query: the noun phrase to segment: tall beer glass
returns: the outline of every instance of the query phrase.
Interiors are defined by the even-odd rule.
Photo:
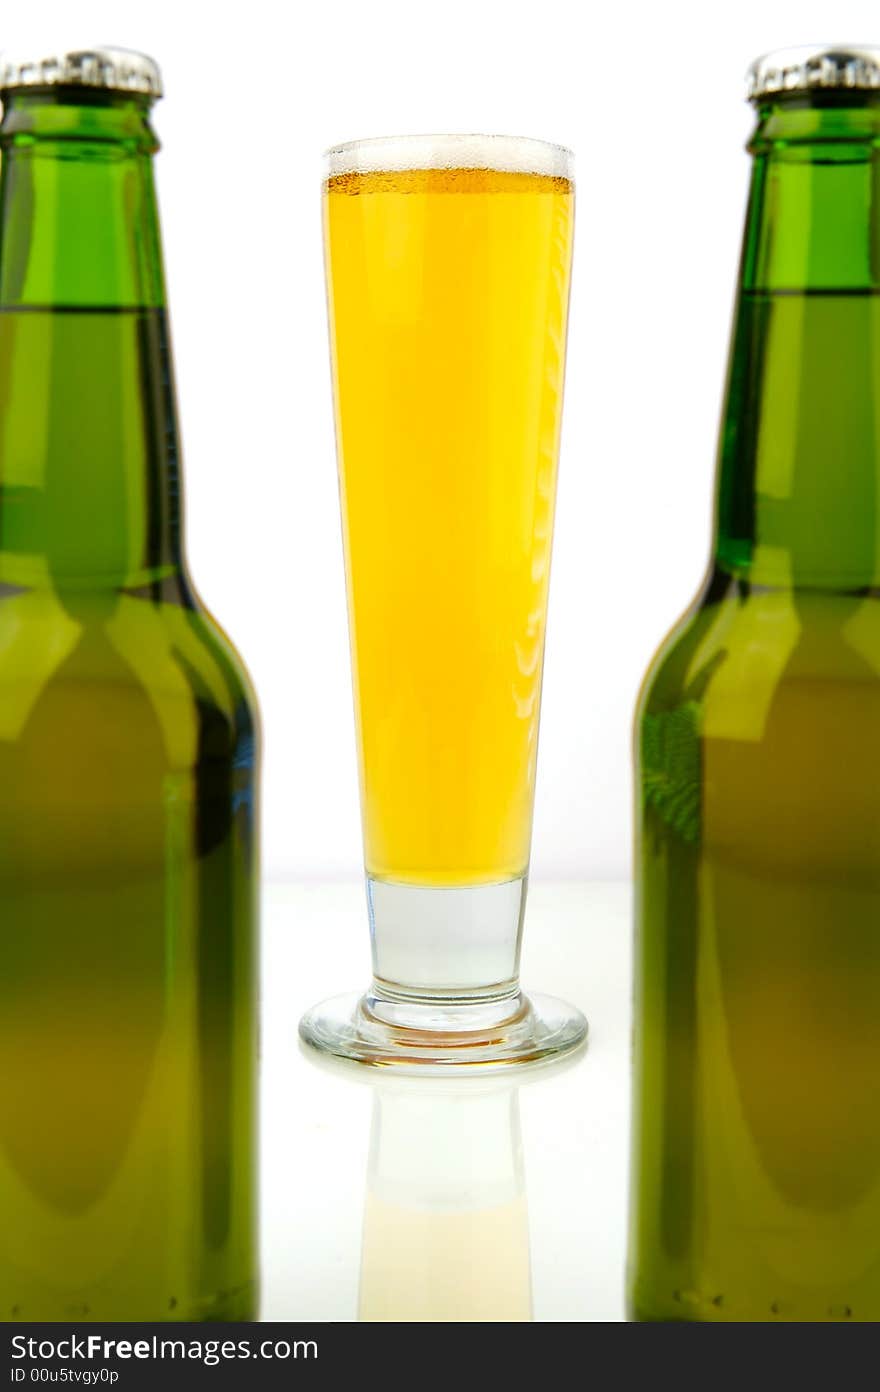
[[[331,149],[323,200],[340,485],[374,982],[363,998],[339,998],[314,1009],[300,1026],[304,1040],[325,1051],[385,1066],[502,1065],[566,1052],[582,1042],[587,1027],[580,1013],[555,1001],[520,994],[518,965],[528,868],[563,376],[573,221],[572,157],[556,145],[504,137],[446,136],[368,140]]]

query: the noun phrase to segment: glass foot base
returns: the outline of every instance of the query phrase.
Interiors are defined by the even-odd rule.
[[[407,1023],[395,1023],[376,1014],[377,1009],[387,1010],[387,1004],[372,997],[347,994],[319,1003],[301,1019],[299,1030],[302,1041],[322,1054],[412,1074],[447,1074],[454,1069],[470,1069],[481,1074],[507,1069],[512,1065],[548,1062],[569,1054],[586,1044],[588,1024],[579,1010],[555,998],[543,995],[521,996],[506,1003],[505,1018],[499,1020],[499,1002],[462,1005],[422,1004],[417,1010],[424,1013],[424,1027],[415,1027],[413,1007],[406,1009]]]

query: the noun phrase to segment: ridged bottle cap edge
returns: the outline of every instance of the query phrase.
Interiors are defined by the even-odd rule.
[[[40,57],[27,57],[7,52],[0,52],[0,92],[26,88],[66,85],[136,93],[159,99],[163,94],[161,74],[157,63],[147,55],[121,48],[102,47],[67,51]]]
[[[775,50],[759,57],[750,66],[747,73],[747,100],[757,101],[769,96],[837,90],[871,90],[880,88],[880,46],[844,45],[806,46]]]

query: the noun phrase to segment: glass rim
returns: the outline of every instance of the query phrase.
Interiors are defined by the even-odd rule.
[[[329,177],[354,173],[402,172],[413,170],[473,168],[499,172],[533,174],[572,179],[574,172],[574,154],[567,146],[535,138],[494,134],[466,133],[387,136],[370,137],[336,144],[323,151]]]

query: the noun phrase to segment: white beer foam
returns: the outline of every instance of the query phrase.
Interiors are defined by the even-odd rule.
[[[389,172],[414,170],[475,168],[504,172],[529,173],[569,179],[573,177],[574,156],[570,150],[562,146],[531,138],[494,135],[463,134],[386,137],[378,137],[332,146],[326,153],[329,177],[351,173]]]

